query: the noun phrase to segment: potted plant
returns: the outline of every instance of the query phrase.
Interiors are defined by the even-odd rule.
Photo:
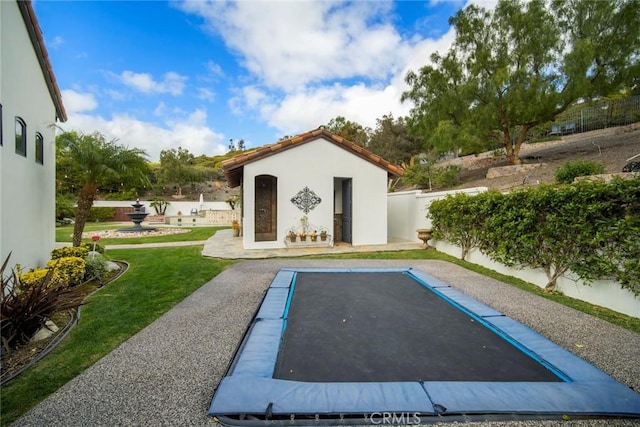
[[[322,241],[326,241],[327,237],[327,230],[325,228],[321,228],[320,235],[320,240]]]
[[[299,233],[300,239],[300,240],[304,242],[305,240],[306,242],[307,235],[306,231],[302,231]]]
[[[232,220],[231,229],[232,227],[233,233],[233,237],[239,237],[240,231],[240,225],[238,221],[236,220]]]
[[[296,242],[297,238],[297,236],[296,232],[292,229],[293,230],[289,230],[288,235],[288,239],[289,237],[290,242]]]
[[[311,239],[311,241],[315,242],[316,240],[317,242],[317,231],[315,230],[313,231],[309,234],[309,235]]]

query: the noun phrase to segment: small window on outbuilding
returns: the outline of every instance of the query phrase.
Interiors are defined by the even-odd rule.
[[[27,148],[26,139],[27,129],[26,124],[22,118],[16,116],[15,123],[15,153],[27,157]]]
[[[35,159],[36,163],[43,165],[44,149],[44,143],[42,134],[38,132],[36,132],[35,137]]]

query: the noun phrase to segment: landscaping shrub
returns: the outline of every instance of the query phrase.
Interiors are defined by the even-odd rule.
[[[51,253],[51,259],[57,259],[65,257],[77,257],[84,258],[89,254],[89,250],[86,246],[74,247],[69,246],[67,247],[63,247],[54,249]]]
[[[26,288],[34,286],[42,282],[45,278],[50,272],[50,269],[46,268],[37,268],[24,273],[19,273],[20,284]],[[48,284],[61,284],[60,276],[54,272],[49,280]]]
[[[63,257],[58,259],[47,261],[47,268],[56,270],[60,281],[68,286],[75,286],[82,283],[85,274],[85,259],[78,257]]]
[[[116,214],[116,207],[92,207],[90,211],[88,221],[95,222],[102,222],[113,219]]]
[[[429,212],[428,217],[432,219],[433,237],[436,239],[445,240],[453,243],[461,247],[462,252],[460,258],[464,260],[470,250],[478,245],[479,241],[479,230],[485,220],[482,216],[477,213],[479,202],[479,198],[465,193],[457,193],[454,195],[450,195],[443,199],[434,201],[429,207]],[[459,224],[465,224],[465,227],[460,227]]]
[[[546,290],[553,290],[559,277],[571,270],[587,283],[599,278],[612,278],[636,295],[640,294],[640,196],[640,180],[613,179],[610,183],[585,181],[569,185],[543,186],[508,193],[486,192],[476,196],[454,196],[432,203],[430,210],[435,236],[463,247],[463,257],[474,244],[494,260],[509,266],[540,268],[547,274]]]
[[[594,175],[602,174],[605,173],[605,169],[604,165],[590,161],[577,160],[565,163],[556,170],[555,175],[555,179],[557,183],[572,183],[576,177]]]
[[[413,185],[422,188],[427,188],[431,190],[434,188],[443,188],[452,186],[458,183],[461,167],[457,165],[448,165],[444,167],[436,167],[429,164],[421,164],[419,163],[407,168],[402,178],[405,183],[409,185]]]
[[[18,345],[25,343],[36,333],[53,314],[63,311],[73,309],[81,305],[84,297],[84,291],[78,287],[71,287],[61,284],[52,284],[51,281],[55,273],[55,268],[48,269],[47,274],[41,279],[29,286],[24,285],[15,269],[5,274],[9,260],[9,255],[0,269],[0,324],[2,345],[7,354]]]
[[[434,186],[440,188],[444,188],[451,187],[459,183],[459,176],[462,169],[460,165],[449,165],[442,167],[434,168],[432,175],[433,175],[432,180]]]
[[[94,250],[94,243],[92,240],[91,242],[85,241],[87,242],[82,242],[80,246],[78,247],[85,248],[86,248],[88,252],[90,252]],[[99,254],[104,254],[105,250],[104,246],[100,244],[97,242],[95,242],[95,251],[101,253]]]
[[[88,256],[85,260],[85,271],[84,280],[91,280],[96,278],[100,278],[104,277],[108,270],[107,260],[104,256],[98,253],[95,253]]]

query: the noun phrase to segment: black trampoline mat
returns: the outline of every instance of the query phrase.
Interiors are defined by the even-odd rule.
[[[509,342],[410,277],[400,272],[351,273],[335,272],[299,272],[297,277],[273,377],[277,379],[310,382],[393,382],[418,381],[541,382],[561,382],[559,377]]]

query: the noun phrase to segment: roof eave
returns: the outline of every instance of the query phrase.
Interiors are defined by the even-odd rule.
[[[56,114],[56,119],[62,122],[66,122],[68,118],[62,101],[62,97],[52,68],[39,24],[30,0],[17,0],[18,6],[22,16],[41,68],[49,92],[52,100],[55,106]]]
[[[321,126],[316,129],[273,144],[268,145],[240,154],[222,162],[223,170],[230,186],[234,187],[240,185],[244,165],[251,163],[282,152],[289,149],[318,138],[323,137],[352,154],[357,156],[387,171],[390,178],[403,176],[402,169],[390,163],[379,156],[372,153],[360,146],[338,135],[333,134]]]

